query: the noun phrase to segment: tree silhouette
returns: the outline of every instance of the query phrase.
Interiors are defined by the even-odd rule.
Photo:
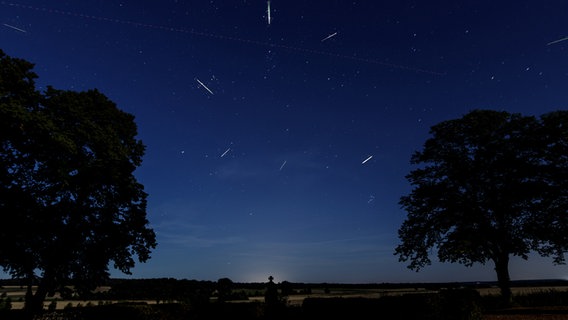
[[[432,127],[430,133],[434,136],[425,142],[423,149],[412,156],[411,163],[420,166],[407,176],[413,188],[409,195],[401,197],[400,204],[409,214],[399,230],[400,243],[395,249],[400,261],[410,261],[409,269],[419,270],[430,263],[429,253],[432,248],[436,249],[439,260],[445,262],[456,262],[469,266],[475,263],[485,263],[490,260],[494,263],[500,290],[505,301],[510,302],[511,296],[508,265],[510,256],[518,256],[527,259],[530,252],[535,251],[544,256],[552,256],[555,263],[564,263],[564,253],[568,247],[568,198],[568,112],[560,111],[544,114],[540,118],[487,110],[474,110],[460,119],[445,121]]]
[[[233,281],[228,278],[220,278],[217,282],[218,301],[221,302],[225,302],[229,300],[231,298],[234,285]]]
[[[132,173],[141,163],[145,147],[136,137],[137,131],[133,116],[118,109],[114,103],[98,91],[77,92],[56,90],[50,87],[43,93],[36,91],[34,80],[37,76],[31,70],[34,65],[23,60],[9,57],[0,50],[0,212],[3,222],[0,228],[0,265],[14,277],[25,279],[28,289],[25,307],[30,311],[40,311],[46,296],[70,284],[80,291],[91,290],[109,276],[108,265],[112,261],[114,267],[127,274],[134,265],[134,255],[142,262],[149,259],[150,250],[156,245],[154,232],[147,226],[146,211],[146,194]],[[30,288],[36,281],[38,286],[33,295]]]

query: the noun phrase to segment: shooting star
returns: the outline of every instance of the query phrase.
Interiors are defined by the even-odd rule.
[[[223,157],[232,149],[230,148],[228,148],[220,157],[222,158]]]
[[[214,95],[214,93],[203,83],[197,78],[194,79],[204,88],[212,95]]]
[[[270,0],[267,0],[267,21],[269,26],[271,23],[271,13],[270,4]]]
[[[281,171],[284,167],[286,165],[287,161],[285,160],[281,166],[279,170]]]
[[[370,156],[361,163],[362,164],[364,164],[373,158],[372,154],[371,156]]]
[[[338,33],[336,32],[334,33],[329,35],[321,40],[321,42],[323,42],[337,35]]]
[[[27,31],[16,27],[11,25],[7,24],[4,23],[3,25],[7,27],[23,33],[27,33]]]
[[[568,40],[568,37],[565,37],[560,39],[547,43],[547,46],[550,45],[560,42],[567,40]]]

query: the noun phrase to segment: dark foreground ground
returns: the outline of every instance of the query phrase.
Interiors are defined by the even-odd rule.
[[[433,294],[410,294],[398,296],[387,296],[379,298],[308,298],[300,305],[291,305],[282,303],[274,305],[267,305],[262,302],[234,303],[207,303],[199,305],[192,305],[188,303],[138,304],[118,303],[109,305],[89,306],[47,312],[34,318],[27,316],[23,310],[5,310],[0,313],[0,320],[25,320],[29,319],[42,320],[109,320],[138,319],[142,320],[245,319],[355,319],[421,320],[477,320],[516,319],[523,320],[546,319],[551,320],[568,319],[568,293],[544,292],[516,297],[512,307],[503,308],[497,296],[480,296],[476,290],[450,290]]]

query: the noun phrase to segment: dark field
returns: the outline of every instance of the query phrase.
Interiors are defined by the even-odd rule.
[[[129,319],[154,320],[201,319],[394,319],[402,320],[411,319],[439,320],[454,319],[521,319],[568,319],[568,287],[564,282],[523,283],[513,288],[514,298],[513,305],[506,308],[501,304],[497,289],[491,283],[481,284],[416,284],[412,285],[374,284],[357,285],[335,284],[300,284],[283,282],[279,284],[277,303],[267,304],[264,299],[265,284],[235,284],[224,293],[217,289],[215,282],[189,281],[166,279],[120,281],[98,289],[89,297],[69,297],[53,296],[46,301],[43,315],[33,318],[37,320],[58,319],[62,320]],[[0,319],[32,319],[22,311],[25,289],[12,284],[1,287]],[[10,301],[10,307],[6,308],[6,300]]]

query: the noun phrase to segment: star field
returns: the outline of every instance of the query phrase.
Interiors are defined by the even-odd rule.
[[[406,216],[397,201],[411,189],[404,177],[412,169],[409,156],[427,140],[430,126],[477,109],[492,109],[536,115],[568,107],[568,41],[553,42],[568,36],[568,4],[564,1],[490,1],[429,3],[412,1],[270,1],[270,25],[266,1],[51,1],[30,0],[24,1],[0,1],[0,48],[9,55],[35,62],[39,87],[78,90],[99,89],[125,111],[135,115],[140,138],[147,146],[144,162],[136,174],[149,194],[148,217],[159,244],[148,263],[135,267],[133,277],[169,277],[210,280],[228,277],[234,281],[263,281],[271,274],[279,281],[312,282],[389,282],[494,280],[492,265],[467,268],[460,265],[436,264],[418,273],[411,271],[393,255],[398,228]],[[527,262],[514,260],[510,270],[513,279],[565,277],[566,267],[554,267],[550,260],[533,257]]]

